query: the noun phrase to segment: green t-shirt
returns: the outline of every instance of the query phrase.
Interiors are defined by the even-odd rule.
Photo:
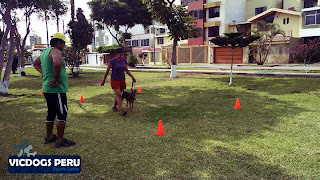
[[[50,51],[55,47],[50,47],[43,51],[40,57],[42,70],[43,74],[43,78],[42,89],[44,93],[66,93],[68,90],[68,86],[67,75],[65,67],[65,61],[62,61],[62,66],[61,70],[60,75],[61,84],[59,84],[55,87],[52,87],[48,84],[51,82],[48,82],[54,78],[54,75],[53,62],[49,57],[49,55]]]

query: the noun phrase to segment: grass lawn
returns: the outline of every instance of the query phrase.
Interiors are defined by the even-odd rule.
[[[170,79],[168,73],[133,73],[143,92],[137,96],[134,111],[125,117],[111,110],[114,95],[109,84],[103,87],[99,84],[105,72],[84,70],[80,78],[69,78],[68,106],[69,112],[65,136],[77,142],[76,146],[67,148],[55,149],[53,144],[44,145],[46,109],[45,98],[40,95],[41,77],[32,68],[27,68],[26,73],[32,76],[22,77],[11,76],[10,93],[16,96],[0,97],[0,138],[1,145],[0,166],[0,179],[187,179],[320,179],[320,79],[234,76],[233,85],[228,85],[229,75],[201,75],[179,74],[180,78]],[[22,143],[25,138],[29,139],[38,155],[80,155],[82,159],[82,174],[8,174],[8,158],[14,145]],[[166,135],[162,136],[155,135],[159,119],[163,121]],[[234,110],[235,99],[239,97],[242,109]],[[80,95],[84,96],[84,103],[79,103]],[[28,96],[17,96],[26,93]],[[127,80],[128,88],[131,80]]]

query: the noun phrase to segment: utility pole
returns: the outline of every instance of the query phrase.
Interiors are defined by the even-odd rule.
[[[233,34],[235,31],[235,20],[231,21],[233,22]]]
[[[153,43],[154,41],[153,46],[154,51],[153,54],[153,58],[154,64],[155,66],[155,56],[156,58],[155,53],[155,31],[154,22],[153,25],[153,31],[154,29],[153,34]]]

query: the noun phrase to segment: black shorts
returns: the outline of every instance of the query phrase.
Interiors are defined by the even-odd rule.
[[[54,121],[57,115],[57,121],[66,122],[66,120],[68,112],[67,100],[66,93],[44,93],[45,98],[46,98],[48,110],[48,114],[47,117],[46,122],[54,122]]]

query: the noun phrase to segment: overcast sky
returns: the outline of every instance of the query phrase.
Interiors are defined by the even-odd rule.
[[[31,31],[29,35],[29,36],[35,34],[41,37],[42,39],[42,43],[45,44],[47,43],[46,34],[46,30],[45,21],[42,20],[37,17],[37,13],[32,15],[31,27]],[[91,0],[75,0],[75,10],[77,10],[80,6],[84,12],[84,14],[89,21],[91,10],[88,8],[90,7],[86,4]],[[48,24],[49,36],[49,40],[51,35],[57,32],[57,27],[55,21],[50,21]],[[67,28],[67,24],[70,22],[71,18],[71,12],[70,10],[71,8],[69,3],[67,14],[63,17],[65,26],[65,31]],[[24,21],[18,23],[18,29],[20,34],[24,37],[26,33],[26,26]],[[63,31],[62,20],[61,18],[59,29],[60,33],[61,32]],[[28,38],[26,44],[30,46],[30,41],[28,36]]]

